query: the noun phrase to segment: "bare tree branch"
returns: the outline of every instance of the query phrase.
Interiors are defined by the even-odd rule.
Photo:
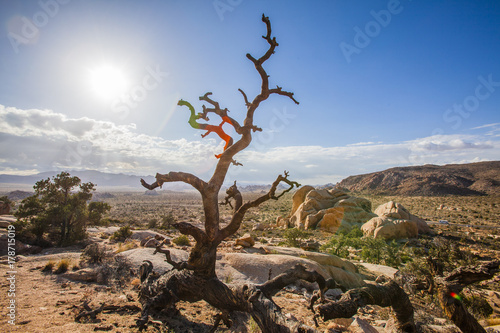
[[[327,290],[326,285],[326,281],[323,276],[315,271],[311,270],[307,270],[304,266],[300,264],[296,264],[295,266],[272,279],[256,287],[269,298],[275,295],[279,291],[288,285],[292,284],[298,280],[304,280],[312,283],[314,282],[318,283],[321,299],[324,300],[324,294]]]
[[[296,182],[288,180],[288,172],[284,171],[284,176],[280,175],[277,178],[273,183],[269,191],[264,195],[254,200],[239,206],[235,205],[235,212],[229,224],[218,233],[217,240],[222,241],[223,239],[228,237],[233,234],[238,230],[240,226],[244,216],[247,210],[251,208],[256,207],[266,201],[272,199],[276,200],[280,197],[287,192],[291,191],[295,187],[300,187],[301,185]],[[282,182],[289,184],[289,188],[285,190],[280,194],[276,197],[276,192],[278,185]],[[231,192],[233,197],[237,196],[241,197],[241,194],[237,188],[235,183],[231,188]]]
[[[249,107],[251,104],[248,100],[247,96],[243,90],[239,88],[238,91],[240,91],[240,92],[243,96],[245,102],[245,106]]]
[[[495,274],[499,271],[500,260],[496,260],[484,263],[479,266],[471,266],[459,267],[454,270],[445,277],[441,277],[442,273],[441,265],[435,259],[429,258],[430,267],[433,278],[431,281],[433,289],[437,291],[437,297],[441,307],[449,319],[463,332],[486,332],[484,329],[470,313],[460,299],[458,295],[462,290],[466,286],[473,283],[493,278]]]
[[[163,249],[162,246],[164,245],[164,241],[158,245],[153,253],[154,254],[159,253],[163,253],[166,257],[165,261],[171,265],[172,265],[174,269],[180,270],[187,269],[193,270],[196,267],[190,266],[188,262],[184,261],[178,262],[173,261],[171,257],[170,252],[168,249]]]
[[[187,222],[179,222],[171,225],[178,230],[183,234],[186,235],[190,235],[198,242],[202,242],[207,240],[207,235],[204,231],[197,227]]]
[[[192,174],[183,172],[170,172],[167,174],[161,174],[157,173],[155,177],[156,181],[151,184],[146,183],[142,178],[141,183],[146,189],[152,190],[159,187],[161,188],[164,183],[169,182],[184,182],[191,185],[201,193],[205,191],[207,184],[202,180],[196,176]]]
[[[300,103],[293,97],[294,95],[294,93],[285,91],[282,90],[282,87],[277,86],[277,88],[269,90],[270,93],[272,94],[276,94],[285,96],[290,98],[291,99],[298,105]]]
[[[208,97],[208,96],[212,95],[212,92],[208,92],[204,95],[199,97],[199,101],[200,100],[204,101],[214,106],[213,108],[207,108],[204,104],[203,107],[203,114],[207,116],[208,112],[212,112],[216,114],[224,121],[232,125],[235,129],[238,134],[241,134],[241,125],[233,118],[228,116],[228,114],[229,110],[227,108],[223,109],[221,109],[219,103]]]
[[[349,318],[356,314],[359,308],[371,304],[378,305],[384,307],[391,306],[395,314],[396,323],[400,332],[416,332],[413,307],[406,293],[394,281],[390,281],[382,285],[374,284],[368,284],[364,287],[350,290],[343,294],[340,300],[334,302],[330,300],[324,304],[318,305],[317,309],[323,320],[328,320],[336,318]]]

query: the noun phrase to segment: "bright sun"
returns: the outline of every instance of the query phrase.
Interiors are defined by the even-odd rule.
[[[89,71],[89,80],[90,86],[94,93],[100,98],[108,100],[114,99],[125,93],[128,87],[127,79],[123,71],[117,67],[110,65],[102,65],[97,67],[96,67]]]

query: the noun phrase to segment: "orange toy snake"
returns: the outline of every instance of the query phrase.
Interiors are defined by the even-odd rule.
[[[221,139],[225,141],[224,151],[233,144],[233,139],[229,135],[225,133],[222,127],[224,123],[228,123],[231,125],[233,125],[229,117],[225,116],[222,117],[222,122],[218,126],[207,124],[201,124],[197,122],[198,119],[203,118],[203,114],[196,114],[193,106],[188,102],[181,99],[177,104],[181,106],[186,106],[190,109],[191,113],[188,123],[194,128],[197,129],[206,130],[207,132],[201,135],[203,138],[212,132],[216,133]],[[214,156],[219,159],[223,154],[219,154]]]

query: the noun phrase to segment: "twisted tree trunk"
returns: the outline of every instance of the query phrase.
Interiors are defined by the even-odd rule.
[[[343,294],[340,300],[333,302],[328,302],[317,307],[320,315],[324,320],[328,320],[336,318],[349,318],[355,315],[359,308],[368,305],[378,305],[384,307],[392,307],[395,317],[396,327],[399,332],[405,332],[412,333],[416,331],[413,315],[414,315],[413,307],[406,293],[401,289],[397,283],[392,280],[382,285],[376,284],[368,284],[364,287],[350,290]]]
[[[220,108],[219,103],[213,100],[210,92],[199,98],[210,106],[203,105],[202,112],[196,114],[194,107],[189,102],[181,100],[178,105],[187,106],[190,111],[189,124],[194,128],[206,131],[201,137],[213,132],[226,142],[223,153],[215,156],[219,159],[212,177],[207,183],[191,173],[179,172],[172,172],[156,175],[156,180],[152,185],[141,180],[142,185],[151,190],[161,186],[168,182],[185,182],[199,191],[202,197],[205,220],[203,229],[185,222],[172,225],[183,234],[192,236],[196,242],[186,262],[172,262],[169,251],[157,247],[157,251],[165,254],[168,262],[175,268],[159,277],[151,273],[153,269],[151,262],[145,262],[141,268],[141,287],[140,296],[143,307],[141,317],[138,321],[139,326],[143,326],[147,323],[150,310],[174,307],[179,300],[192,302],[204,300],[224,313],[239,311],[250,313],[262,329],[268,332],[290,332],[299,330],[300,323],[291,323],[283,317],[278,306],[273,302],[271,296],[277,291],[268,284],[261,286],[241,286],[235,289],[231,289],[217,278],[215,270],[217,247],[222,241],[237,232],[247,211],[270,199],[278,199],[283,193],[276,195],[277,186],[282,182],[290,185],[286,192],[301,185],[288,179],[288,173],[278,176],[268,193],[252,201],[244,203],[241,195],[235,183],[227,192],[226,204],[234,203],[234,213],[228,225],[220,226],[218,195],[230,165],[242,165],[234,160],[235,155],[247,147],[251,142],[253,132],[262,130],[253,123],[254,113],[263,101],[273,94],[286,96],[298,105],[291,92],[284,91],[281,87],[269,88],[269,77],[262,65],[273,55],[278,44],[275,38],[271,36],[271,25],[268,17],[262,15],[262,21],[266,24],[267,32],[263,37],[269,45],[267,52],[258,59],[247,53],[247,58],[253,63],[262,80],[261,91],[251,102],[240,88],[247,110],[243,125],[228,115],[229,110]],[[308,273],[302,268],[297,268],[288,275],[308,279],[318,279],[317,274]],[[227,135],[221,127],[226,123],[233,126],[240,138],[235,140]],[[220,117],[222,121],[218,126],[199,122],[201,120],[208,121],[208,113],[213,113]]]
[[[429,262],[433,276],[432,286],[436,293],[440,305],[446,315],[462,332],[467,333],[471,332],[478,333],[486,332],[485,330],[469,312],[460,299],[459,294],[466,286],[476,282],[491,279],[499,271],[500,261],[498,260],[487,262],[479,266],[471,266],[459,267],[444,277],[442,275],[441,265],[435,260],[429,257]]]

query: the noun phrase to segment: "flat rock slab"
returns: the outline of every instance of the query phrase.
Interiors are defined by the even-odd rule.
[[[342,269],[349,272],[354,273],[358,273],[356,266],[350,262],[346,260],[344,260],[337,256],[324,253],[309,251],[301,250],[303,249],[285,247],[267,246],[262,247],[267,253],[288,255],[296,257],[305,258],[312,260],[322,265],[334,266]]]
[[[271,279],[291,268],[297,264],[301,264],[305,266],[309,269],[315,270],[326,278],[333,278],[340,283],[349,288],[359,287],[365,285],[362,276],[334,266],[326,265],[322,265],[313,260],[301,257],[281,254],[267,254],[228,253],[218,255],[216,267],[217,276],[224,282],[230,284],[249,283],[260,284],[268,281],[270,268],[271,270]],[[172,269],[172,266],[165,261],[165,255],[160,253],[153,255],[154,248],[137,248],[119,253],[118,255],[128,259],[134,268],[138,269],[145,259],[152,262],[154,271],[161,273]],[[172,259],[177,262],[187,260],[190,254],[186,251],[174,248],[169,248]]]
[[[109,236],[114,234],[114,233],[120,229],[119,227],[115,227],[111,226],[112,227],[91,227],[87,228],[87,232],[91,234],[101,233],[105,234]]]
[[[367,263],[360,263],[358,264],[364,267],[369,271],[376,275],[376,276],[383,275],[392,279],[394,279],[396,273],[399,270],[388,266],[375,264]]]
[[[132,236],[129,238],[134,239],[136,239],[140,241],[142,241],[148,238],[153,238],[158,237],[161,239],[167,238],[166,236],[160,233],[154,231],[148,230],[132,230]]]
[[[172,269],[174,267],[165,261],[166,258],[165,255],[160,253],[154,254],[155,249],[151,248],[137,248],[121,252],[117,255],[122,257],[128,259],[134,268],[138,269],[144,260],[148,260],[152,262],[154,271],[160,274]],[[189,256],[189,252],[178,249],[172,248],[171,247],[170,252],[172,260],[178,262],[187,260]]]

